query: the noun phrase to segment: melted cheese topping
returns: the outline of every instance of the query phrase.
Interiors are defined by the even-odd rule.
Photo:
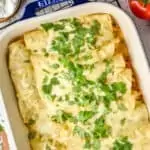
[[[127,67],[126,57],[121,50],[126,49],[125,44],[122,44],[122,36],[116,35],[113,25],[111,16],[107,14],[94,14],[96,15],[83,16],[76,18],[71,18],[62,20],[52,23],[42,24],[40,29],[25,34],[24,39],[11,43],[9,47],[9,67],[12,79],[14,83],[18,98],[19,108],[25,124],[29,129],[29,139],[33,150],[81,150],[85,149],[90,150],[125,150],[150,150],[150,129],[148,119],[148,113],[139,90],[133,89],[133,72],[132,68]],[[122,49],[117,45],[123,45]]]

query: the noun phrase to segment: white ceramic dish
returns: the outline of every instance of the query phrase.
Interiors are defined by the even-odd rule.
[[[9,42],[16,37],[20,36],[25,32],[29,31],[37,27],[42,23],[46,22],[55,21],[64,18],[95,13],[108,13],[112,15],[116,19],[120,26],[124,34],[125,39],[128,46],[130,56],[132,60],[133,66],[137,74],[140,85],[148,108],[150,111],[150,93],[149,95],[150,89],[150,73],[147,60],[146,59],[142,45],[137,32],[135,26],[130,18],[121,10],[110,4],[102,3],[98,2],[96,3],[92,2],[90,3],[84,4],[64,10],[63,10],[50,14],[40,17],[35,18],[20,22],[6,29],[0,36],[0,88],[2,92],[2,100],[4,103],[6,110],[9,122],[10,122],[10,128],[12,129],[14,138],[15,139],[16,147],[13,141],[10,141],[11,146],[11,150],[30,150],[28,142],[26,129],[24,126],[18,111],[17,102],[8,70],[7,65],[7,47]],[[11,140],[13,138],[9,137]],[[11,137],[11,132],[10,135]]]

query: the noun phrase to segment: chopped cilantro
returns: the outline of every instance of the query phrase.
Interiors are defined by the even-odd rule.
[[[104,138],[104,137],[108,137],[111,131],[111,127],[106,124],[105,119],[103,116],[99,118],[95,121],[94,125],[95,124],[94,130],[93,133],[95,139]]]
[[[42,87],[42,91],[46,94],[50,94],[52,90],[52,85],[50,84],[46,84],[48,85],[43,85]]]
[[[101,26],[100,27],[100,23],[96,20],[94,20],[92,24],[91,28],[90,32],[91,30],[92,35],[98,34],[99,31]]]
[[[67,57],[63,57],[58,60],[65,66],[63,67],[68,67],[69,63],[70,63],[69,59],[65,58]],[[72,63],[72,62],[71,61],[71,63]]]
[[[94,45],[96,42],[96,35],[98,35],[100,30],[100,23],[96,20],[94,20],[89,30],[88,31],[89,36],[86,38],[86,40],[89,44]]]
[[[74,128],[73,133],[78,135],[82,138],[89,138],[89,136],[90,136],[88,132],[87,132],[82,128],[76,125]]]
[[[44,23],[46,24],[41,24],[41,27],[46,31],[51,30],[49,29],[54,29],[55,31],[62,30],[64,29],[64,25],[62,24],[48,23]]]
[[[92,142],[92,146],[93,150],[100,150],[100,140],[94,139],[93,144]]]
[[[125,94],[127,90],[126,85],[124,82],[114,82],[112,85],[113,90],[119,92],[123,94]]]
[[[85,142],[84,147],[82,148],[90,150],[92,149],[93,150],[100,150],[100,145],[101,147],[100,140],[96,139],[90,140],[92,139],[86,139]]]
[[[84,39],[80,38],[82,37],[76,36],[75,36],[72,41],[72,44],[74,48],[74,54],[78,54],[80,52],[81,48],[84,44]]]
[[[73,116],[73,114],[60,110],[54,115],[51,118],[51,120],[57,123],[73,122],[75,124],[74,128],[73,133],[78,135],[85,141],[84,148],[92,150],[100,150],[100,139],[108,137],[111,133],[111,128],[106,122],[104,116],[97,118],[94,122],[90,130],[88,126],[92,123],[88,120],[95,118],[93,117],[96,113],[99,102],[103,102],[105,104],[105,108],[108,109],[112,101],[118,100],[120,95],[126,94],[127,89],[126,84],[122,82],[118,82],[110,83],[107,82],[107,78],[108,74],[112,71],[111,60],[103,60],[106,64],[106,69],[101,75],[98,79],[97,82],[93,81],[89,81],[84,75],[84,69],[88,69],[92,70],[94,68],[94,64],[88,65],[82,65],[78,64],[76,60],[78,60],[80,55],[79,54],[84,50],[84,46],[87,46],[92,49],[95,45],[97,38],[98,34],[100,34],[101,24],[96,20],[93,21],[90,27],[83,26],[79,19],[75,18],[64,20],[55,23],[49,23],[41,25],[45,31],[52,29],[55,31],[59,31],[57,35],[53,40],[50,48],[60,54],[60,60],[64,67],[69,70],[66,75],[65,73],[63,78],[71,80],[73,85],[74,91],[73,98],[66,95],[64,97],[60,97],[57,101],[65,101],[72,105],[77,104],[83,108],[87,105],[90,110],[91,111],[85,110],[80,111],[77,116]],[[55,77],[50,79],[46,76],[43,81],[42,89],[44,93],[50,95],[51,97],[56,95],[51,95],[52,90],[53,86],[59,84],[59,80]],[[132,144],[128,141],[126,137],[114,140],[113,150],[131,150]],[[86,61],[92,58],[92,55],[87,54],[81,58]],[[64,22],[67,22],[67,26],[69,26],[69,31],[65,31]],[[55,69],[59,68],[59,64],[54,64],[50,66]],[[118,105],[119,110],[125,110],[125,107],[122,105]],[[79,125],[83,123],[87,123],[86,125],[87,129],[79,126]],[[119,121],[123,125],[125,122],[125,117]],[[96,90],[93,90],[93,87],[96,87]],[[46,57],[48,55],[45,53]],[[74,62],[71,60],[75,60]]]
[[[69,32],[60,32],[60,34],[64,39],[68,40],[69,36]]]
[[[87,33],[88,33],[88,29],[82,26],[80,26],[77,31],[76,34],[77,37],[81,39],[84,39]]]
[[[105,83],[106,79],[107,79],[107,75],[111,72],[112,68],[111,69],[110,62],[112,61],[108,60],[104,60],[104,61],[106,64],[106,69],[101,75],[98,79],[99,82],[101,83]]]
[[[107,72],[103,72],[98,80],[100,82],[105,82],[108,74]]]
[[[97,34],[99,33],[100,25],[98,21],[94,20],[90,28],[84,27],[82,25],[79,20],[80,19],[74,18],[70,20],[68,20],[69,25],[72,27],[72,31],[67,31],[69,32],[64,31],[60,31],[58,36],[52,41],[52,50],[56,51],[65,56],[69,54],[74,54],[72,55],[79,54],[81,50],[85,43],[85,39],[88,43],[93,44],[95,44],[96,41],[95,34]],[[63,20],[61,23],[55,23],[57,24],[50,23],[40,25],[47,31],[50,29],[54,29],[55,31],[64,29]],[[69,38],[69,33],[74,33],[74,35],[72,39]]]
[[[55,85],[59,84],[59,80],[55,77],[54,76],[51,80],[51,84],[54,85]]]
[[[83,83],[85,81],[85,77],[83,75],[83,66],[78,64],[74,64],[73,62],[68,60],[67,58],[64,58],[59,60],[64,64],[64,66],[68,68],[70,72],[70,74],[76,82],[81,83]]]
[[[59,84],[59,80],[55,77],[52,78],[50,82],[51,83],[47,83],[45,82],[49,79],[46,79],[49,77],[45,77],[43,80],[42,91],[46,94],[51,94],[52,89],[53,85],[55,85]]]
[[[127,137],[122,137],[120,138],[115,140],[115,142],[113,144],[113,150],[132,150],[132,144],[128,139]]]
[[[112,101],[116,100],[117,96],[116,98],[116,94],[110,91],[111,92],[106,93],[106,95],[104,97],[104,103],[106,107],[109,107]]]
[[[87,94],[83,95],[82,100],[82,104],[80,101],[80,105],[83,106],[89,105],[92,101],[93,99],[94,101],[94,94],[92,92],[91,94]]]
[[[71,20],[71,26],[72,24],[74,28],[78,28],[81,27],[81,24],[79,20],[80,19],[74,18]]]
[[[73,117],[71,113],[69,113],[59,110],[61,111],[57,111],[59,112],[55,115],[51,117],[52,121],[54,121],[58,123],[63,123],[68,120],[68,121],[73,122],[77,121],[76,120],[75,117]]]
[[[51,29],[52,29],[54,24],[52,23],[43,23],[45,24],[41,24],[41,27],[46,31],[50,30]]]
[[[91,118],[92,118],[95,113],[96,112],[90,111],[80,111],[78,115],[78,121],[82,122],[83,123],[84,123]]]
[[[68,39],[67,41],[66,37],[63,37],[65,36],[61,34],[55,38],[52,42],[52,50],[56,51],[65,56],[66,55],[71,52],[71,45],[69,41],[68,43]]]
[[[54,24],[53,28],[55,31],[62,30],[63,30],[65,26],[62,24]]]
[[[74,50],[74,54],[78,54],[81,50],[81,47],[83,47],[85,43],[85,37],[87,33],[87,29],[84,27],[81,26],[76,29],[78,30],[75,30],[75,34],[73,39],[72,40],[72,45]]]
[[[75,70],[71,70],[74,72],[75,77],[80,78],[80,80],[82,76],[83,78],[83,66],[81,65],[76,65],[74,69]]]
[[[109,107],[111,102],[115,100],[116,100],[117,96],[116,98],[116,94],[112,89],[111,85],[103,83],[104,84],[100,84],[101,91],[102,90],[105,94],[104,98],[103,96],[103,101],[106,107]]]
[[[85,140],[85,143],[83,148],[86,149],[91,149],[91,147],[92,145],[90,140]]]
[[[86,41],[92,45],[94,45],[96,41],[96,40],[95,36],[90,35],[90,37],[89,35],[86,39]]]
[[[103,92],[108,93],[111,91],[111,86],[108,84],[100,84],[100,86]]]
[[[103,99],[105,106],[109,107],[112,101],[118,100],[118,99],[120,95],[118,95],[118,93],[123,94],[126,92],[126,85],[122,82],[115,82],[111,84],[106,84],[102,78],[102,75],[101,78],[98,79],[99,83],[99,85],[101,89],[105,94],[105,97],[104,95]],[[106,79],[106,74],[105,77]]]
[[[96,100],[95,95],[93,93],[90,93],[82,95],[81,99],[79,96],[77,96],[76,101],[80,106],[86,106],[92,103],[92,101]]]

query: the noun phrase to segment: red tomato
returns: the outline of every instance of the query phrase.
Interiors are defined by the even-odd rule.
[[[8,142],[6,133],[3,131],[1,131],[0,134],[0,139],[1,137],[3,142],[2,146],[2,150],[9,150]]]
[[[143,1],[135,0],[129,0],[129,4],[130,8],[134,15],[142,19],[149,20],[150,20],[150,3],[144,3]]]

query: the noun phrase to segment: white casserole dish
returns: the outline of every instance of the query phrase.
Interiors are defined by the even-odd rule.
[[[98,2],[97,3],[91,2],[92,3],[83,4],[75,7],[60,11],[40,17],[35,18],[20,22],[4,30],[0,37],[0,89],[2,93],[2,100],[6,109],[6,110],[10,124],[9,128],[11,127],[15,142],[12,141],[11,133],[8,133],[9,137],[11,150],[30,150],[27,137],[27,133],[22,121],[18,110],[16,97],[9,74],[7,66],[7,51],[8,53],[7,47],[9,42],[13,39],[21,35],[25,32],[29,31],[37,27],[42,23],[55,21],[61,19],[76,16],[89,14],[94,13],[108,13],[112,15],[116,20],[120,26],[127,44],[132,61],[133,66],[137,74],[138,79],[149,111],[150,111],[150,93],[149,95],[150,89],[150,72],[147,60],[146,59],[142,45],[135,26],[132,21],[123,11],[116,7],[110,4]],[[13,144],[16,143],[16,147],[15,144]]]

